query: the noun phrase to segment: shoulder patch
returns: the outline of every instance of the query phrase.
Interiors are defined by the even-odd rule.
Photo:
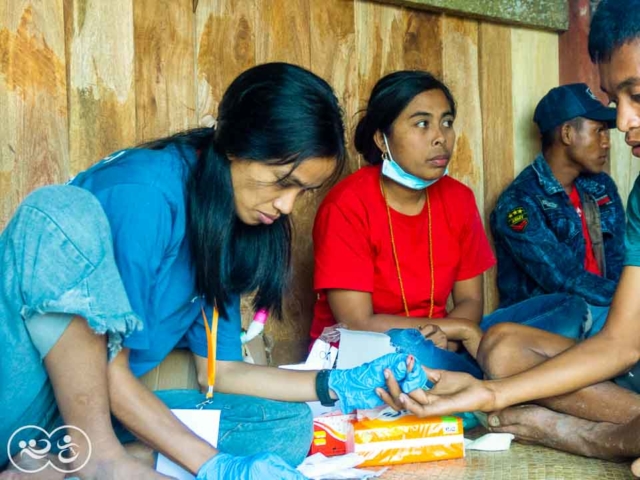
[[[600,206],[607,205],[605,204],[611,203],[611,199],[610,199],[609,195],[605,194],[605,195],[601,197],[596,199],[597,205]]]
[[[516,207],[507,214],[507,223],[509,227],[514,231],[520,233],[524,232],[528,224],[528,215],[526,211],[523,207]]]

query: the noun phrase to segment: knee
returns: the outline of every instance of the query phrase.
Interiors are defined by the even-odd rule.
[[[313,438],[313,416],[309,406],[305,403],[297,404],[298,410],[297,415],[300,421],[297,426],[297,434],[300,441],[300,447],[297,452],[292,452],[292,457],[290,460],[290,464],[296,466],[303,462],[307,455]]]
[[[282,402],[283,406],[281,423],[282,431],[287,432],[283,434],[286,439],[277,453],[288,463],[294,467],[300,464],[308,454],[311,444],[313,436],[313,418],[311,410],[306,403],[296,403]]]
[[[490,378],[501,378],[509,375],[508,366],[512,355],[516,354],[515,340],[519,326],[512,323],[500,323],[489,328],[483,337],[478,350],[477,360],[485,374]]]

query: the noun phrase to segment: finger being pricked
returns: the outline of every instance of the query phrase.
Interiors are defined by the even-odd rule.
[[[424,417],[429,416],[426,407],[430,402],[430,397],[438,398],[436,396],[427,394],[425,390],[419,389],[415,390],[409,394],[403,393],[394,378],[387,382],[389,392],[379,388],[375,391],[387,405],[397,411],[403,410],[407,410],[419,417]]]

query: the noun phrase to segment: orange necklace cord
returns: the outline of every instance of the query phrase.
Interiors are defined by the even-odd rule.
[[[386,191],[381,175],[380,180],[380,187],[385,202],[392,247],[395,265],[400,287],[401,295],[406,318],[410,316],[405,292],[402,277],[399,260],[396,247],[389,203],[387,199]],[[433,254],[432,227],[432,218],[429,191],[425,190],[428,214],[429,257],[430,259],[430,274],[431,280],[430,303],[429,318],[433,318],[434,303],[435,281]]]
[[[208,348],[207,361],[208,387],[206,395],[206,399],[211,399],[213,396],[215,382],[216,368],[216,358],[217,336],[218,319],[219,315],[217,307],[214,301],[214,305],[212,309],[212,325],[210,326],[205,312],[203,307],[201,307],[201,311],[206,332],[207,340],[207,350]]]

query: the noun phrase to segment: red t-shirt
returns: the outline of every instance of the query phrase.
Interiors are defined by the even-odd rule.
[[[345,289],[372,293],[373,312],[404,316],[404,308],[393,254],[385,201],[379,186],[381,166],[367,166],[349,176],[332,189],[322,203],[316,216],[313,233],[315,260],[314,289],[318,293],[310,337],[317,338],[325,327],[335,323],[325,293],[325,289]],[[482,273],[495,264],[495,259],[484,230],[472,191],[458,181],[446,176],[428,188],[431,207],[435,287],[434,319],[446,316],[446,304],[455,282],[472,278]],[[428,317],[430,309],[431,278],[429,252],[428,208],[426,201],[422,212],[414,217],[391,210],[393,230],[409,312],[412,317]]]
[[[598,275],[602,275],[601,271],[593,251],[593,247],[585,217],[583,213],[581,200],[578,192],[574,184],[569,197],[572,204],[581,220],[583,236],[585,240],[586,246],[585,258],[584,262],[585,268],[588,272]]]

